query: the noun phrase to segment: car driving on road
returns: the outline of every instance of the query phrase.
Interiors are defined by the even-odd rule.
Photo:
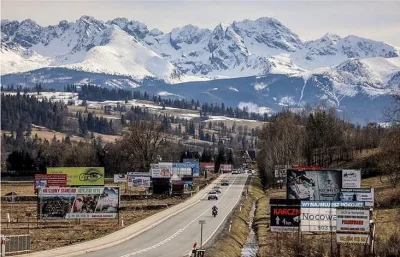
[[[220,187],[218,186],[214,186],[212,190],[218,192],[216,193],[221,193],[222,192]]]
[[[209,192],[208,195],[208,200],[212,200],[213,199],[218,200],[218,193],[214,190],[213,190]]]
[[[221,180],[221,186],[229,186],[229,181],[227,180]]]

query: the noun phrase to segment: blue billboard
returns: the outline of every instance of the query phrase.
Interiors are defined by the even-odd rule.
[[[184,158],[183,161],[184,164],[192,164],[193,166],[192,165],[193,171],[193,175],[194,177],[198,177],[200,173],[200,168],[199,161],[198,159],[188,158]]]

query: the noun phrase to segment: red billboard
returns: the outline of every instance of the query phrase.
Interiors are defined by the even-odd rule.
[[[63,187],[67,186],[67,175],[65,174],[35,174],[35,176],[34,181],[35,179],[34,188],[35,192],[37,192],[37,188],[42,187],[47,187],[56,186]]]

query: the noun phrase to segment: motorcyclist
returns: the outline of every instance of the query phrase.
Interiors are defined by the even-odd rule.
[[[216,211],[214,212],[218,213],[218,209],[216,205],[215,204],[212,208],[212,212]]]

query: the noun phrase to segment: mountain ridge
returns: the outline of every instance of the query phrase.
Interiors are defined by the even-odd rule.
[[[100,86],[148,89],[151,83],[153,93],[170,92],[172,95],[221,101],[237,105],[253,103],[259,106],[277,110],[278,106],[303,106],[309,102],[316,104],[323,103],[339,108],[349,99],[362,99],[363,107],[367,101],[372,101],[400,91],[400,48],[380,41],[376,41],[352,35],[342,37],[328,32],[318,39],[305,41],[276,19],[264,17],[254,20],[247,19],[230,23],[220,23],[213,29],[205,29],[189,24],[165,33],[155,28],[150,30],[145,23],[124,18],[117,18],[107,21],[101,21],[89,16],[83,16],[74,22],[62,20],[57,24],[43,27],[32,20],[15,21],[1,20],[2,37],[0,54],[1,58],[2,82],[28,86],[36,83],[61,85],[63,83],[92,83]],[[178,89],[185,91],[181,85],[192,85],[192,81],[201,88],[181,95]],[[248,89],[237,86],[236,81],[242,81]],[[219,90],[213,88],[224,88],[222,96]],[[273,92],[279,92],[279,96],[272,96]],[[208,89],[209,84],[218,85]],[[170,90],[171,85],[176,86],[174,90]],[[276,91],[277,85],[283,88]],[[231,83],[236,85],[227,85],[223,83]],[[211,82],[217,79],[222,82]],[[272,79],[257,79],[267,77]],[[280,82],[274,82],[278,77]]]

